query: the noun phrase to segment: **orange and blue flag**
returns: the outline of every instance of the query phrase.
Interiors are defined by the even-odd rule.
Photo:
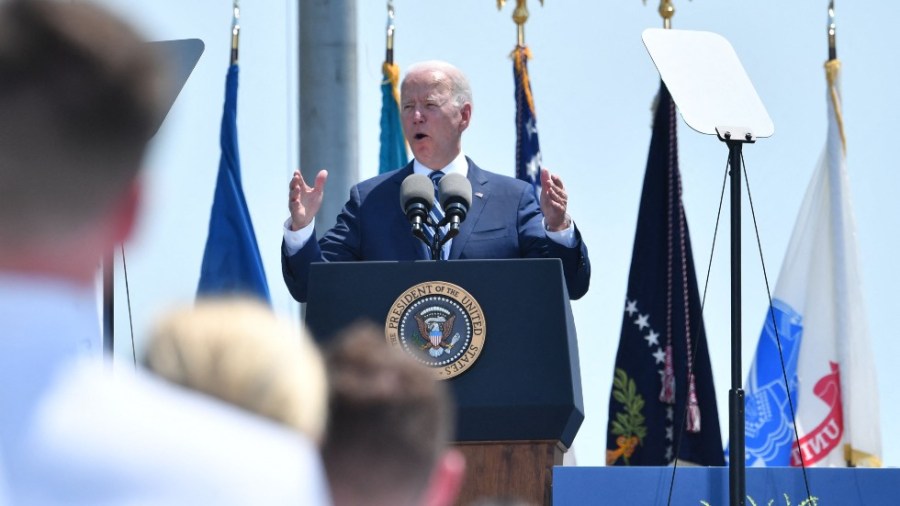
[[[407,165],[409,160],[405,141],[402,131],[399,115],[399,97],[398,92],[399,68],[396,64],[385,62],[382,69],[384,78],[381,84],[382,100],[382,105],[380,123],[380,140],[379,173],[385,173]]]

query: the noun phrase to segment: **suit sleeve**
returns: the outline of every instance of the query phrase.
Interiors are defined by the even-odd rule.
[[[312,263],[321,262],[351,261],[360,259],[360,226],[359,222],[360,196],[358,187],[354,186],[350,192],[350,197],[338,217],[337,222],[321,239],[316,240],[316,234],[294,255],[288,256],[283,242],[281,250],[283,278],[290,293],[299,302],[307,302],[309,268]]]
[[[518,214],[520,243],[520,249],[523,257],[559,258],[562,262],[564,274],[570,299],[575,300],[581,298],[589,288],[591,271],[587,248],[583,241],[579,229],[575,229],[576,244],[571,248],[563,246],[548,238],[543,228],[543,216],[530,184],[522,193],[519,204]]]

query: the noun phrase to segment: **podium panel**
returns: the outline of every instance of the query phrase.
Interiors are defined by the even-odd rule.
[[[829,505],[894,506],[900,493],[900,469],[824,468],[809,468],[805,471],[813,501],[808,500],[804,471],[798,467],[747,468],[747,504],[759,505],[798,506]],[[669,504],[673,467],[554,467],[552,500],[553,506],[621,506]],[[729,505],[729,467],[678,467],[671,495],[671,505]]]
[[[394,301],[411,287],[424,282],[449,282],[464,288],[479,304],[484,314],[485,340],[481,355],[465,372],[448,380],[457,405],[457,441],[559,440],[568,449],[584,417],[576,334],[560,261],[556,259],[514,259],[510,260],[469,260],[447,261],[318,263],[311,266],[306,322],[317,341],[326,342],[353,322],[368,320],[380,326],[385,324]]]

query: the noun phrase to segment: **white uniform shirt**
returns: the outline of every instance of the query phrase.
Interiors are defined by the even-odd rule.
[[[299,433],[201,394],[176,387],[146,373],[132,371],[126,366],[111,371],[109,364],[85,358],[78,344],[83,336],[96,336],[98,323],[94,293],[60,283],[0,275],[0,460],[5,465],[10,503],[28,505],[250,505],[328,505],[330,500],[317,450]]]

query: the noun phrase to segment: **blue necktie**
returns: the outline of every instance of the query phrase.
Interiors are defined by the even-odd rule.
[[[434,186],[434,199],[430,215],[431,220],[436,224],[444,219],[444,214],[438,199],[438,185],[440,180],[445,174],[441,171],[433,171],[428,175]],[[441,259],[448,259],[450,242],[448,241],[441,249]],[[430,243],[434,238],[434,230],[430,227],[425,227],[425,233]],[[441,226],[442,236],[448,231],[448,226]]]

